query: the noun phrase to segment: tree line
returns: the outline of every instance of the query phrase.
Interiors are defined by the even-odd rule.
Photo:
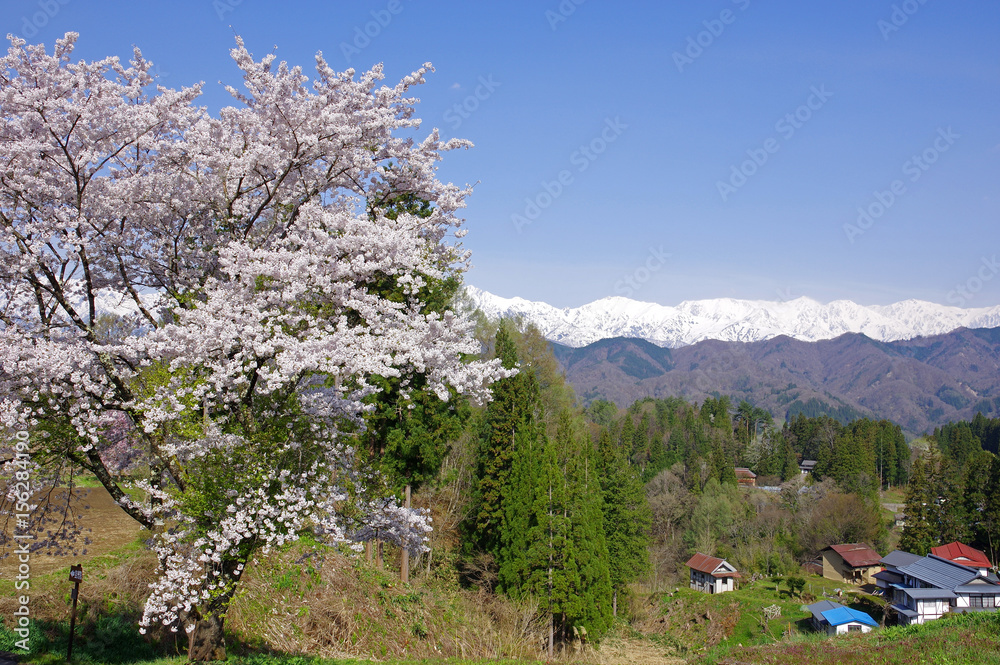
[[[997,455],[1000,438],[1000,418],[990,419],[978,412],[971,422],[952,423],[936,429],[926,439],[927,447],[914,462],[906,494],[905,523],[900,542],[900,548],[919,554],[927,554],[932,547],[956,541],[971,545],[987,553],[994,564],[1000,548],[1000,465]]]

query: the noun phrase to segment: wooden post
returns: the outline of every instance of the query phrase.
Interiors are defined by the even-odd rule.
[[[402,549],[401,574],[401,583],[409,583],[409,553],[408,549],[405,545]],[[408,483],[405,488],[405,507],[409,510],[411,506],[411,485]]]
[[[83,577],[82,565],[76,564],[71,566],[69,576],[69,580],[74,583],[74,587],[72,591],[72,603],[71,618],[68,647],[67,656],[67,662],[71,662],[72,658],[73,643],[75,628],[75,624],[79,587]]]

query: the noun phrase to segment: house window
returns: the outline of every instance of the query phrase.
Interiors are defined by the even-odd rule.
[[[860,625],[853,624],[849,624],[848,627],[848,631],[851,632],[859,632],[862,630]]]
[[[984,607],[984,600],[983,596],[972,595],[969,599],[970,607],[980,608]]]

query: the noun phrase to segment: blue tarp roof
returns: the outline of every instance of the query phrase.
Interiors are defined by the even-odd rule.
[[[879,625],[866,613],[846,607],[841,607],[822,612],[822,616],[828,621],[830,625],[837,626],[848,623],[857,622],[865,624],[876,628]]]

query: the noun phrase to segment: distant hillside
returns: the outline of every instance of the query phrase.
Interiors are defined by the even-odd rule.
[[[555,354],[579,396],[587,403],[602,397],[623,407],[643,397],[679,396],[699,402],[712,395],[723,394],[764,407],[779,419],[800,412],[812,415],[827,413],[846,421],[861,416],[891,419],[914,436],[950,421],[969,419],[978,411],[994,416],[1000,414],[1000,329],[961,329],[950,333],[895,342],[879,342],[862,334],[848,333],[831,340],[804,342],[784,336],[748,343],[711,340],[680,348],[666,349],[640,339],[605,339],[578,349],[552,343]]]

